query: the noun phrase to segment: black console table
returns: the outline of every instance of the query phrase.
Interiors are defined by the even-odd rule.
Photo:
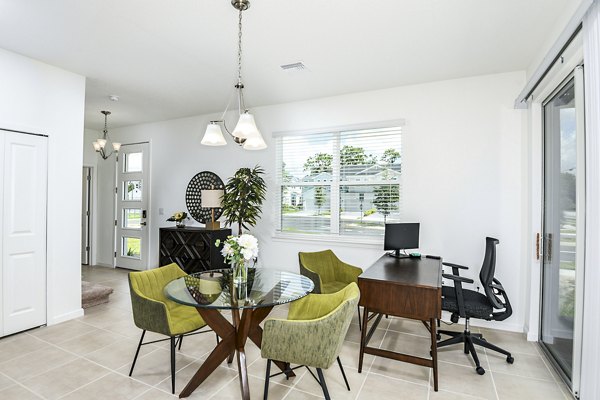
[[[168,228],[160,228],[159,249],[159,262],[161,266],[175,262],[187,273],[201,272],[206,270],[228,268],[221,253],[222,244],[218,249],[215,245],[217,239],[225,240],[232,233],[231,229],[208,230],[204,228],[194,227],[179,228],[173,227]]]

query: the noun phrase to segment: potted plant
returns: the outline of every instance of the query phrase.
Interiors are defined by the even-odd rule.
[[[238,234],[242,236],[243,230],[255,225],[261,213],[261,207],[265,198],[266,190],[266,184],[261,175],[264,175],[264,170],[258,165],[253,168],[241,168],[237,170],[233,177],[230,177],[225,187],[225,193],[223,196],[223,215],[226,219],[228,226],[236,222],[238,226]]]

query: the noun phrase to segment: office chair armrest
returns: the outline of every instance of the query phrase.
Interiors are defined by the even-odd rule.
[[[462,269],[467,270],[470,268],[468,267],[452,263],[444,262],[443,261],[442,265],[447,266],[454,268]]]
[[[471,284],[475,282],[472,279],[459,276],[450,274],[442,274],[442,276],[443,278],[450,279],[456,282],[467,283]]]

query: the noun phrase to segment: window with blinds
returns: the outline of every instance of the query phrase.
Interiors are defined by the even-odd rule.
[[[285,233],[314,234],[324,234],[344,236],[383,236],[385,222],[399,222],[401,199],[400,179],[401,175],[401,126],[307,134],[286,134],[276,137],[277,180],[280,194],[279,221],[279,231]]]

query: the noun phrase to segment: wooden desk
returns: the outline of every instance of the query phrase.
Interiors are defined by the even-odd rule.
[[[434,390],[438,391],[438,377],[436,327],[436,319],[441,319],[441,276],[442,270],[441,259],[419,258],[408,258],[400,259],[384,255],[358,277],[358,284],[361,294],[359,305],[364,307],[361,335],[361,342],[359,364],[359,374],[362,369],[364,353],[429,367],[433,368],[434,378]],[[399,353],[367,346],[371,337],[384,314],[413,319],[422,321],[430,332],[431,338],[431,359]],[[369,331],[368,324],[374,317],[375,321]]]

